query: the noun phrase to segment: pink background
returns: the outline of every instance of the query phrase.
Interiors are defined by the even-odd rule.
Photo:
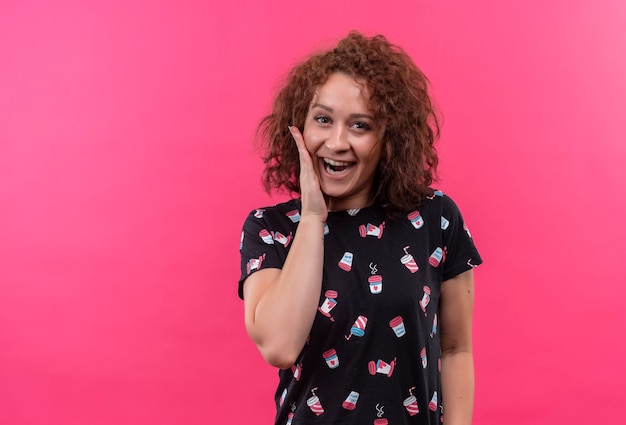
[[[5,0],[0,3],[0,424],[15,425],[48,424],[259,424],[272,422],[275,370],[265,365],[243,329],[243,303],[236,297],[240,227],[249,210],[284,199],[266,197],[259,185],[261,164],[251,146],[255,125],[266,111],[280,77],[298,58],[355,28],[370,34],[383,33],[408,50],[433,82],[433,94],[445,120],[440,148],[442,188],[459,203],[486,263],[476,273],[475,351],[477,374],[475,424],[575,424],[619,422],[624,419],[626,276],[624,262],[626,154],[626,4],[622,1],[391,1],[317,1],[112,1],[106,2]]]

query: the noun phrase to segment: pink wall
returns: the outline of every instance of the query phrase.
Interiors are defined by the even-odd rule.
[[[260,164],[250,146],[255,125],[266,110],[279,77],[297,58],[354,28],[370,33],[382,32],[408,50],[432,80],[436,100],[445,118],[441,145],[443,187],[462,207],[486,263],[477,272],[475,331],[477,374],[476,424],[596,424],[626,417],[622,404],[626,378],[624,333],[626,277],[623,260],[625,232],[626,94],[626,7],[622,1],[442,2],[407,0],[382,9],[376,1],[263,2],[251,1],[114,1],[108,2],[11,0],[0,3],[0,419],[1,425],[270,423],[276,371],[264,365],[244,331],[242,305],[236,296],[240,226],[249,209],[272,202],[259,188]]]

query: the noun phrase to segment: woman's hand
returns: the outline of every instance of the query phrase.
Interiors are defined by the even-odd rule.
[[[321,189],[318,177],[315,170],[311,156],[306,147],[303,137],[298,128],[290,125],[289,129],[296,143],[299,152],[300,168],[300,187],[302,206],[301,214],[303,218],[307,216],[315,217],[322,222],[326,221],[328,213],[327,201]]]

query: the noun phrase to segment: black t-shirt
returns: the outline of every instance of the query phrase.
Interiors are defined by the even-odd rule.
[[[422,201],[418,209],[391,219],[377,206],[329,213],[325,229],[323,278],[318,311],[307,342],[293,368],[279,371],[279,383],[276,393],[277,425],[326,424],[440,424],[442,412],[440,373],[440,342],[438,329],[439,299],[442,282],[478,265],[482,262],[458,209],[450,198],[436,190],[435,195]],[[298,226],[300,206],[299,199],[251,212],[244,225],[241,242],[241,277],[239,283],[239,296],[243,297],[242,288],[247,276],[263,268],[282,268]]]

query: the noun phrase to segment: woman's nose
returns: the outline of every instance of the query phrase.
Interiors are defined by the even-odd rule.
[[[326,144],[328,148],[338,151],[341,151],[349,149],[348,135],[348,131],[342,126],[335,126],[330,133],[326,141]]]

